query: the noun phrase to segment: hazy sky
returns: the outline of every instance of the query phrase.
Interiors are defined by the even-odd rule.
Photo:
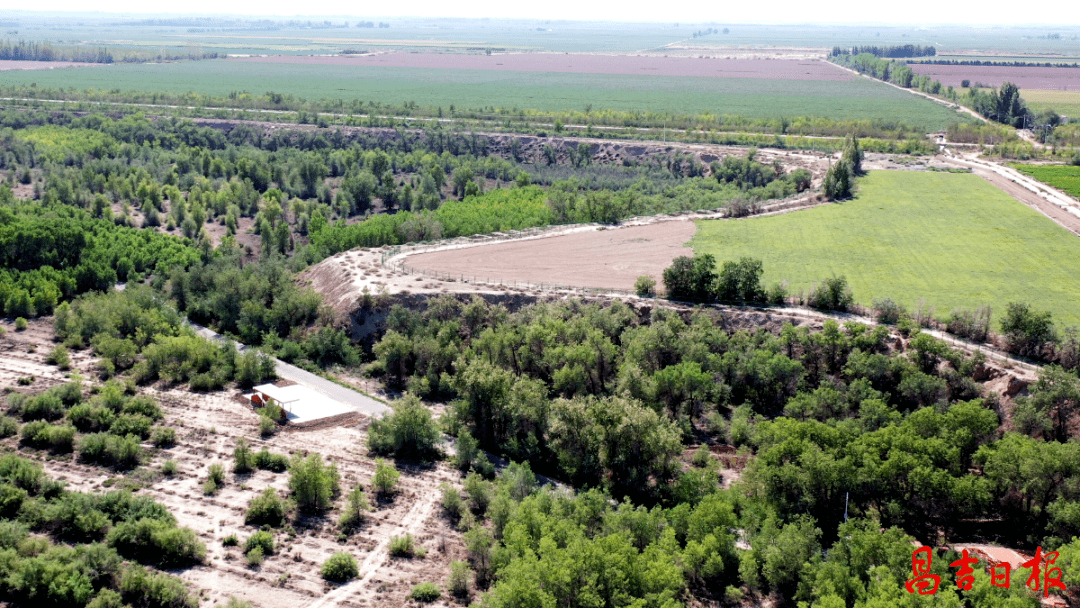
[[[493,0],[476,0],[452,2],[429,0],[369,3],[339,0],[326,0],[316,3],[275,0],[186,0],[155,5],[144,0],[97,0],[90,4],[83,0],[40,0],[31,5],[9,6],[8,9],[122,12],[144,14],[153,7],[172,13],[202,13],[293,16],[298,14],[371,17],[388,16],[425,16],[484,17],[673,22],[780,23],[788,22],[941,24],[945,23],[976,24],[1006,23],[1011,25],[1045,23],[1047,12],[1007,8],[1004,2],[995,10],[998,0],[976,6],[974,2],[944,2],[940,0],[909,0],[903,3],[878,3],[850,0],[836,0],[829,2],[808,2],[804,0],[774,0],[767,2],[718,2],[714,0],[685,0],[671,4],[664,2],[585,2],[579,0],[551,0],[540,2]],[[1060,20],[1064,13],[1057,13],[1057,27],[1080,25],[1080,18]],[[0,5],[0,19],[4,14],[4,7]]]

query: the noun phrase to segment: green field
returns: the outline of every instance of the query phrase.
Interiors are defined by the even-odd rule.
[[[968,174],[875,171],[860,180],[858,196],[853,200],[783,215],[735,221],[701,221],[692,243],[695,253],[712,253],[720,262],[746,256],[763,259],[766,282],[788,280],[793,291],[809,290],[816,282],[833,275],[846,275],[858,302],[869,305],[874,298],[890,297],[911,308],[922,298],[943,317],[956,307],[992,306],[995,326],[1009,301],[1023,301],[1040,310],[1051,310],[1058,325],[1080,325],[1080,239],[976,176]]]
[[[1076,198],[1080,198],[1080,167],[1076,166],[1054,165],[1037,165],[1011,164],[1011,166],[1022,173],[1058,189]]]
[[[1046,109],[1050,109],[1060,114],[1074,118],[1080,117],[1080,92],[1074,91],[1056,91],[1034,90],[1027,89],[1022,91],[1022,96],[1029,108],[1037,112]]]
[[[38,87],[182,93],[193,91],[222,97],[236,90],[259,94],[269,90],[311,100],[357,99],[399,104],[411,100],[422,106],[470,109],[491,107],[533,109],[544,111],[579,110],[590,104],[596,109],[667,112],[682,114],[715,113],[767,119],[804,116],[834,119],[878,119],[907,125],[923,133],[946,128],[951,123],[964,120],[955,111],[887,85],[864,78],[837,82],[755,79],[733,79],[585,74],[505,72],[500,71],[248,63],[224,60],[152,64],[116,65],[88,68],[0,72],[0,85],[36,83]]]

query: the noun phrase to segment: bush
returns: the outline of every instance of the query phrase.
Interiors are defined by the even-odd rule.
[[[371,509],[361,484],[357,484],[347,495],[346,504],[339,518],[338,525],[341,530],[348,531],[358,526],[363,522],[367,512]]]
[[[439,599],[441,593],[438,587],[432,583],[426,582],[413,587],[410,595],[412,599],[422,603],[429,603]]]
[[[320,572],[323,579],[333,582],[345,582],[356,577],[358,573],[358,565],[356,560],[351,554],[343,552],[334,553],[322,566]]]
[[[332,498],[339,492],[340,477],[335,465],[324,465],[320,454],[314,453],[305,457],[298,454],[291,460],[289,468],[290,472],[289,487],[298,506],[302,511],[316,513],[324,511],[330,507]]]
[[[15,327],[16,331],[25,331],[28,327],[28,322],[26,318],[22,317],[18,317],[15,322]]]
[[[1030,309],[1027,304],[1011,302],[1007,306],[1007,310],[1005,318],[1001,320],[1001,329],[1006,339],[1007,349],[1011,352],[1022,356],[1039,357],[1045,345],[1057,339],[1051,312],[1047,311],[1038,312]]]
[[[0,438],[4,438],[12,436],[19,432],[19,425],[17,421],[7,416],[0,415]]]
[[[235,534],[231,534],[222,539],[222,546],[227,547],[238,546],[239,542],[238,538]]]
[[[71,369],[71,362],[70,355],[67,349],[64,345],[61,344],[54,347],[47,358],[47,362],[56,366],[65,371]]]
[[[261,414],[259,417],[258,429],[261,437],[266,437],[274,434],[277,430],[277,424],[269,417]]]
[[[254,455],[254,464],[256,468],[263,470],[268,470],[277,473],[285,472],[288,469],[289,461],[285,455],[271,453],[265,448]]]
[[[118,469],[125,469],[132,468],[138,465],[141,451],[139,439],[134,436],[120,437],[105,433],[93,433],[81,437],[78,443],[77,451],[80,459],[84,461],[111,466]]]
[[[389,551],[392,556],[398,557],[411,558],[415,556],[423,558],[426,554],[426,550],[416,544],[414,537],[407,532],[404,536],[395,536],[391,538],[389,545]]]
[[[156,447],[163,448],[169,448],[176,444],[176,432],[174,428],[170,427],[155,427],[151,430],[150,439],[151,443]]]
[[[119,582],[119,588],[125,603],[130,605],[151,608],[198,608],[198,598],[191,596],[185,583],[179,579],[164,573],[157,573],[149,571],[139,566],[123,569]]]
[[[966,309],[957,309],[952,312],[946,326],[946,331],[959,337],[977,342],[985,342],[989,336],[991,312],[990,306],[983,306],[973,311]]]
[[[652,277],[648,275],[641,275],[635,280],[634,289],[636,294],[640,297],[654,297],[656,294],[656,280]]]
[[[178,469],[176,461],[172,459],[168,459],[163,463],[162,468],[162,473],[167,476],[175,475]]]
[[[398,481],[400,477],[400,473],[391,465],[382,459],[378,459],[376,463],[376,471],[372,481],[374,487],[379,494],[385,496],[391,495],[395,492]]]
[[[245,524],[258,526],[265,525],[276,527],[284,525],[289,510],[286,501],[282,500],[273,488],[267,487],[262,493],[252,499],[245,515]]]
[[[442,493],[442,499],[441,503],[446,515],[450,518],[452,522],[455,522],[461,517],[462,501],[459,491],[449,483],[444,482],[439,486]]]
[[[122,555],[145,564],[165,568],[181,567],[204,561],[206,554],[206,548],[191,529],[179,528],[172,523],[156,519],[142,518],[135,521],[117,523],[108,533],[107,542]]]
[[[245,541],[244,548],[245,553],[252,551],[254,549],[260,549],[264,555],[272,555],[275,551],[275,546],[273,536],[269,531],[260,530],[256,532]]]
[[[57,452],[66,453],[73,451],[75,428],[71,426],[56,426],[42,420],[38,420],[25,424],[21,430],[21,439],[24,444],[39,448],[47,448]]]
[[[408,395],[392,403],[393,413],[372,421],[368,431],[368,447],[377,454],[392,455],[401,458],[416,458],[422,460],[429,461],[439,456],[438,445],[441,440],[441,433],[430,412],[416,396]]]
[[[875,316],[875,318],[879,323],[893,325],[897,324],[907,313],[904,307],[890,298],[879,299],[875,299],[872,304]]]
[[[468,564],[465,562],[455,560],[450,563],[450,573],[447,582],[447,588],[450,594],[460,598],[468,597],[469,592],[468,585],[468,581],[470,570]]]
[[[249,445],[246,439],[242,437],[237,440],[233,455],[234,457],[233,472],[239,474],[250,472],[253,468],[254,462],[254,458]]]
[[[72,407],[68,412],[68,420],[80,431],[85,433],[92,432],[101,432],[109,430],[115,418],[114,412],[109,407],[85,403]]]
[[[152,424],[152,420],[149,418],[140,414],[122,414],[115,418],[109,429],[109,433],[114,435],[121,436],[134,435],[142,439],[149,437]]]
[[[854,299],[851,291],[844,276],[828,278],[815,287],[808,297],[809,306],[822,310],[831,310],[844,312],[849,310],[854,305]]]
[[[219,463],[210,464],[208,471],[208,477],[202,488],[204,493],[208,495],[216,493],[224,483],[225,475],[223,466]]]
[[[787,303],[788,289],[786,283],[782,282],[778,282],[769,287],[765,295],[766,302],[772,306],[782,306]]]
[[[248,564],[253,567],[256,567],[262,564],[264,560],[265,554],[264,550],[258,546],[247,551],[245,555]]]

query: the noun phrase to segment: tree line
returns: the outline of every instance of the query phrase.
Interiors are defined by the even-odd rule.
[[[861,54],[869,54],[879,58],[899,58],[922,57],[931,57],[937,55],[936,47],[932,45],[925,46],[906,44],[908,45],[884,46],[853,46],[849,48],[834,46],[830,53],[830,57],[837,57],[845,55],[855,56]]]

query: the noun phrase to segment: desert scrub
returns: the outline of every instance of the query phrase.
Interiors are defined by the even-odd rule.
[[[222,546],[229,547],[238,546],[239,542],[238,538],[235,534],[231,534],[222,539]]]
[[[414,537],[409,532],[402,536],[396,536],[392,537],[389,545],[389,551],[392,556],[408,558],[417,557],[422,558],[426,556],[426,550],[422,547],[416,544]]]
[[[424,582],[413,587],[410,595],[412,599],[422,603],[430,603],[440,598],[441,592],[437,586],[429,582]]]
[[[450,565],[450,572],[447,582],[447,588],[449,592],[456,597],[461,598],[466,598],[469,593],[468,582],[470,570],[467,562],[453,560]]]
[[[151,431],[150,438],[151,443],[156,447],[163,448],[168,448],[174,446],[176,442],[176,432],[174,428],[170,427],[155,427]]]
[[[277,473],[285,472],[288,469],[289,461],[285,455],[271,453],[265,447],[262,450],[254,454],[254,466],[261,470],[268,470]]]
[[[49,356],[46,358],[47,363],[55,365],[61,370],[66,371],[71,368],[71,362],[70,355],[67,348],[61,344],[55,346],[50,352]]]
[[[275,551],[275,545],[273,535],[269,531],[261,530],[251,535],[245,542],[244,549],[246,553],[256,548],[261,549],[264,555],[272,555]]]
[[[361,525],[363,522],[367,512],[370,508],[368,501],[361,484],[357,484],[348,494],[346,500],[346,504],[339,518],[338,525],[340,530],[347,532]]]
[[[233,472],[237,474],[249,473],[253,469],[254,459],[248,441],[242,437],[237,440],[233,455],[234,459]]]
[[[15,322],[15,329],[18,331],[25,331],[28,327],[28,323],[27,319],[22,317],[18,317]]]
[[[204,494],[211,495],[217,492],[224,483],[225,475],[223,466],[219,463],[215,463],[209,466],[208,477],[202,488]]]
[[[392,496],[396,489],[400,474],[395,468],[383,459],[378,459],[376,463],[376,471],[372,481],[375,490],[383,497]]]
[[[163,463],[162,468],[162,473],[167,476],[172,476],[176,474],[178,470],[178,466],[175,460],[169,459]]]
[[[19,425],[17,421],[7,416],[0,415],[0,438],[4,438],[12,436],[19,432]]]
[[[333,582],[344,582],[352,579],[356,577],[358,573],[358,565],[356,560],[351,554],[344,552],[339,552],[334,554],[323,563],[320,573],[325,580]]]
[[[245,515],[245,524],[258,526],[267,525],[274,527],[281,527],[285,522],[289,507],[273,488],[266,487],[261,494],[253,498]]]

